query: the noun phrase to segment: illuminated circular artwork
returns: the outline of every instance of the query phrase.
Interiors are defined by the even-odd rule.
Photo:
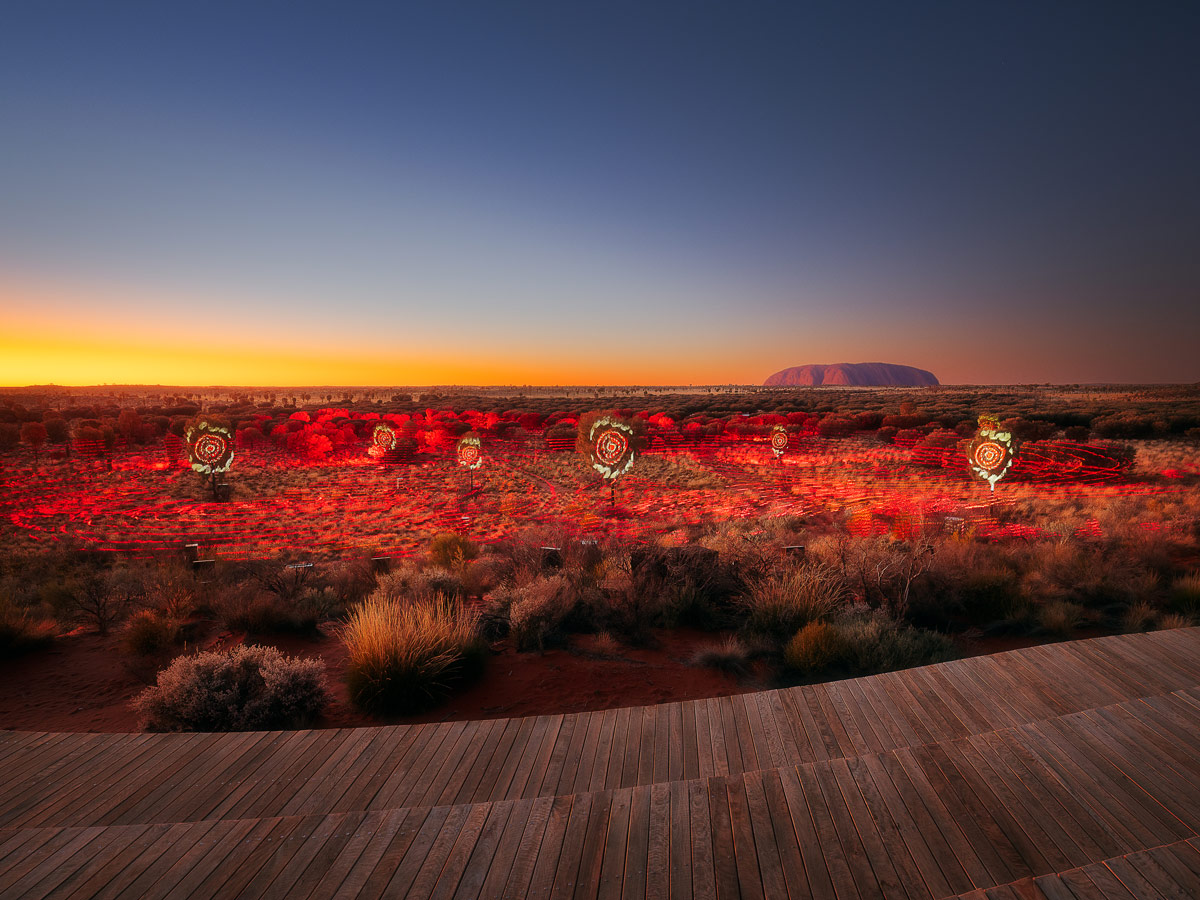
[[[374,428],[367,452],[372,458],[381,459],[387,454],[395,450],[397,441],[397,434],[394,428],[386,423],[380,422]]]
[[[996,420],[986,416],[980,416],[980,430],[969,448],[968,459],[972,473],[989,483],[994,491],[996,482],[1003,478],[1013,463],[1014,453],[1013,439],[1011,433],[1001,430]]]
[[[193,470],[203,474],[224,473],[232,465],[234,444],[232,435],[227,427],[211,424],[203,421],[188,430],[186,437],[189,459]]]
[[[994,471],[1002,465],[1006,452],[1005,448],[993,441],[988,440],[981,443],[976,447],[973,456],[975,463],[980,467],[990,472]]]
[[[607,466],[616,466],[628,450],[628,439],[618,431],[610,428],[602,432],[595,440],[595,455],[597,460]]]
[[[786,451],[789,441],[789,437],[783,426],[775,426],[771,434],[770,441],[771,447],[773,452],[776,457],[780,457]]]
[[[481,443],[477,435],[467,434],[457,444],[457,457],[459,465],[472,470],[478,469],[482,464]]]
[[[388,425],[384,423],[380,423],[375,428],[372,437],[372,444],[384,450],[391,450],[395,448],[396,432]]]
[[[631,426],[625,422],[610,416],[606,416],[597,420],[592,426],[589,433],[592,466],[607,480],[612,481],[624,474],[632,466],[634,459],[634,434]]]

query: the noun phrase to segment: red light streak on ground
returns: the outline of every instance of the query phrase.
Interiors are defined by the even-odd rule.
[[[999,539],[1037,538],[1045,535],[1036,525],[997,521],[995,513],[1012,502],[1002,481],[995,498],[968,476],[965,455],[886,445],[864,438],[826,439],[796,432],[782,461],[773,458],[768,437],[704,436],[654,432],[647,455],[617,482],[617,506],[609,506],[607,487],[577,453],[552,451],[538,433],[519,439],[483,438],[484,463],[471,492],[452,448],[417,454],[412,463],[381,464],[366,456],[369,436],[319,462],[298,458],[268,442],[239,448],[227,479],[236,489],[233,500],[213,503],[182,458],[182,442],[170,435],[157,447],[105,454],[103,445],[76,444],[73,457],[7,467],[0,476],[2,521],[36,541],[57,541],[69,535],[89,548],[141,556],[198,542],[204,554],[226,558],[266,557],[293,550],[351,556],[404,555],[423,547],[434,533],[452,529],[489,542],[531,526],[552,526],[592,537],[631,538],[667,534],[721,520],[794,516],[844,516],[851,533],[910,539],[951,516],[970,521],[977,535]],[[1058,443],[1018,457],[1009,478],[1044,499],[1105,502],[1125,496],[1179,492],[1184,485],[1131,481],[1085,445]],[[1080,538],[1101,536],[1094,519],[1075,531]]]

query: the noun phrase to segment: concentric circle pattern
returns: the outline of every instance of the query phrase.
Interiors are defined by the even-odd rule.
[[[977,446],[974,452],[974,461],[982,468],[989,471],[995,471],[1003,464],[1006,453],[1005,448],[993,441],[985,441]]]
[[[609,428],[601,432],[595,440],[595,455],[597,460],[607,466],[614,467],[620,463],[629,449],[629,442],[625,435],[616,429]]]

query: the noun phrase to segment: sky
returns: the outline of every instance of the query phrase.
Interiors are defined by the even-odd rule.
[[[785,366],[879,360],[930,369],[944,383],[1200,382],[1200,4],[1185,2],[932,3],[640,2],[78,2],[9,3],[0,30],[0,385],[130,383],[203,385],[648,384],[758,383]]]

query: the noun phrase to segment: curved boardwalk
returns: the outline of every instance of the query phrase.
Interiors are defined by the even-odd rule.
[[[1061,898],[1200,897],[1200,628],[1052,645],[840,682],[716,699],[571,715],[348,730],[212,735],[109,735],[0,732],[0,897],[572,897]]]

